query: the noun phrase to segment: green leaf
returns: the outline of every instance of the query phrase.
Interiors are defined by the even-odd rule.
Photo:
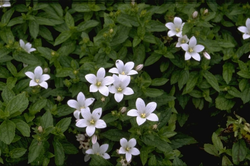
[[[7,44],[15,41],[14,36],[10,28],[5,28],[1,30],[0,31],[0,36],[5,43]]]
[[[62,145],[58,140],[54,140],[53,143],[55,158],[55,164],[58,165],[62,165],[64,164],[65,156],[64,150]]]
[[[29,147],[28,160],[28,164],[32,162],[38,157],[39,157],[39,154],[40,156],[43,149],[43,142],[40,142],[35,139],[33,139]]]
[[[208,153],[215,156],[219,156],[219,154],[217,150],[214,145],[210,144],[204,144],[204,150]]]
[[[223,145],[220,139],[216,133],[214,132],[212,135],[212,140],[213,144],[218,151],[223,150]]]
[[[53,36],[50,30],[46,27],[42,25],[40,25],[39,28],[39,35],[42,35],[40,36],[46,39],[46,40],[53,41]]]
[[[149,160],[148,163],[149,166],[155,166],[159,164],[157,164],[157,160],[155,156],[156,155],[152,155]]]
[[[228,85],[231,80],[232,78],[232,76],[235,70],[233,69],[235,68],[233,64],[229,62],[226,62],[223,66],[223,78],[226,82]]]
[[[168,81],[168,79],[164,78],[156,78],[152,80],[151,86],[160,86],[165,85]]]
[[[72,6],[73,9],[78,12],[90,12],[91,10],[88,4],[86,3],[73,3]]]
[[[147,162],[149,155],[148,154],[154,149],[150,147],[142,147],[140,150],[140,156],[142,164],[143,165],[145,165]]]
[[[241,70],[242,71],[237,72],[238,75],[244,78],[249,79],[250,79],[250,72],[249,71],[245,71]]]
[[[177,149],[183,146],[197,143],[197,142],[193,137],[180,133],[178,133],[178,134],[174,136],[171,140],[171,145],[173,149]]]
[[[175,156],[173,161],[173,165],[180,166],[186,166],[187,164],[182,161],[182,160]]]
[[[66,12],[65,17],[65,22],[68,28],[74,27],[75,26],[74,23],[74,19],[70,13],[68,12]]]
[[[112,164],[108,161],[99,155],[93,154],[91,156],[91,160],[89,164],[91,166],[95,166],[99,165],[102,166],[100,165],[107,166],[113,166],[113,164]]]
[[[5,110],[7,113],[8,111],[10,115],[15,114],[13,113],[19,112],[20,114],[28,107],[29,101],[27,97],[26,98],[26,93],[22,93],[20,94],[19,94],[11,99],[7,105]]]
[[[178,81],[178,85],[179,89],[182,89],[183,87],[187,82],[189,78],[189,71],[187,70],[182,70],[180,73]]]
[[[54,47],[55,46],[56,46],[64,42],[71,37],[72,33],[71,35],[71,32],[67,31],[63,32],[55,39]]]
[[[136,47],[141,41],[141,39],[136,35],[133,40],[133,47]]]
[[[29,111],[31,115],[35,115],[36,113],[40,112],[40,110],[46,106],[47,100],[48,99],[41,99],[35,102],[35,103],[30,106]]]
[[[21,132],[23,136],[28,137],[30,137],[30,127],[27,123],[20,119],[15,119],[11,120],[15,123],[17,129]]]
[[[67,105],[60,105],[58,108],[58,110],[60,110],[57,114],[58,117],[60,117],[68,115],[73,113],[75,109],[71,108]],[[77,93],[77,95],[79,91],[78,89]]]
[[[15,97],[15,93],[11,90],[7,87],[9,86],[5,86],[5,87],[2,92],[1,95],[5,103],[8,104],[9,101],[14,97]]]
[[[9,54],[11,51],[8,49],[4,47],[3,47],[1,48],[0,49],[0,58],[4,57],[4,56]]]
[[[43,113],[45,114],[41,117],[40,121],[41,125],[43,128],[47,128],[53,126],[53,118],[50,112],[51,111],[46,111],[46,113]]]
[[[222,165],[225,166],[233,166],[233,163],[229,160],[231,159],[227,159],[229,158],[225,155],[223,155],[222,160]]]
[[[250,101],[250,87],[247,86],[243,91],[241,94],[241,96],[240,96],[244,104]]]
[[[16,76],[17,74],[17,70],[15,66],[11,63],[11,61],[7,62],[6,63],[7,67],[9,71],[10,71],[13,76]]]
[[[64,68],[57,70],[56,77],[66,77],[72,75],[73,71],[73,69],[71,68]]]
[[[46,47],[37,47],[38,52],[42,53],[41,54],[41,56],[45,57],[46,59],[51,60],[52,57],[51,52],[52,54],[52,50]]]
[[[155,53],[154,53],[148,57],[145,62],[145,66],[149,66],[153,64],[158,61],[161,57],[162,55]]]
[[[55,128],[56,127],[59,128],[61,132],[65,132],[68,128],[71,122],[71,117],[66,118],[62,119],[56,124]]]
[[[65,154],[77,154],[79,152],[78,147],[77,149],[75,145],[68,142],[62,142],[62,145],[64,149]]]
[[[34,20],[30,20],[29,23],[29,31],[31,36],[35,39],[37,38],[39,31],[39,24]]]
[[[157,97],[162,95],[163,93],[163,91],[159,89],[153,88],[146,88],[142,90],[144,91],[143,92],[146,96],[151,97]]]
[[[152,135],[143,135],[141,140],[148,146],[152,146],[157,148],[159,150],[163,152],[170,151],[172,151],[172,148],[167,141],[163,140],[159,137],[151,134]]]
[[[21,52],[23,53],[15,54],[13,56],[15,60],[26,64],[35,65],[40,65],[42,64],[41,59],[40,59],[36,56],[31,54],[25,53],[27,52]]]
[[[6,144],[8,144],[9,145],[13,140],[15,136],[15,129],[16,127],[15,123],[10,120],[4,120],[0,126],[0,140]]]
[[[2,16],[1,21],[1,23],[5,24],[9,24],[8,23],[14,12],[14,8],[11,8],[5,12],[4,13]]]
[[[8,25],[6,26],[11,27],[17,24],[21,24],[25,22],[24,21],[22,17],[21,16],[19,17],[15,17],[9,21]]]
[[[218,82],[216,78],[213,74],[206,70],[203,72],[203,75],[207,81],[215,90],[219,92],[220,90]]]
[[[9,153],[11,158],[20,158],[21,157],[26,153],[27,149],[23,148],[16,148],[12,149]]]
[[[189,78],[183,91],[183,95],[191,92],[194,88],[198,80],[200,75],[199,74],[198,72],[191,72]]]
[[[242,139],[239,140],[235,143],[233,144],[232,151],[232,159],[234,164],[238,165],[241,161],[245,160],[247,154],[248,148],[247,148],[244,140]]]
[[[116,129],[110,129],[110,130],[103,132],[102,135],[103,136],[108,139],[112,141],[121,141],[119,140],[123,137],[127,138],[129,137],[129,133],[127,133],[127,132]]]
[[[221,110],[229,110],[234,106],[235,102],[235,101],[227,99],[223,96],[221,95],[219,95],[215,100],[215,104],[216,108],[217,108]]]
[[[99,23],[98,21],[94,20],[88,20],[86,21],[81,23],[77,26],[77,30],[80,32],[85,31],[90,28],[96,27]]]

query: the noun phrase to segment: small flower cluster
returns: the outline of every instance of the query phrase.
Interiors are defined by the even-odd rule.
[[[199,52],[201,52],[203,51],[205,47],[202,45],[197,44],[197,40],[195,36],[192,36],[190,39],[186,36],[188,35],[182,35],[182,30],[185,23],[183,23],[181,18],[177,17],[175,17],[173,22],[169,22],[164,25],[169,29],[168,34],[169,37],[177,36],[178,37],[178,41],[176,45],[176,47],[181,47],[185,52],[185,60],[188,60],[192,58],[196,60],[196,61],[200,61],[201,59]],[[208,53],[206,52],[202,53],[206,55],[203,55],[208,59],[210,59],[210,57]]]
[[[246,26],[242,26],[238,27],[238,30],[243,33],[243,36],[242,36],[245,41],[246,39],[250,38],[250,18],[247,18],[246,22]],[[250,58],[250,55],[247,57]]]

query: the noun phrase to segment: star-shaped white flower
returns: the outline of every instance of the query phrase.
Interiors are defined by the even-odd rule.
[[[132,158],[132,155],[139,155],[140,153],[140,151],[136,148],[135,147],[136,143],[136,139],[133,138],[128,141],[126,140],[128,139],[123,138],[119,140],[121,141],[120,142],[121,146],[119,150],[119,154],[125,154],[125,155],[127,162],[130,162]]]
[[[182,44],[185,44],[189,42],[189,40],[187,36],[188,35],[183,35],[185,36],[182,36],[178,38],[178,43],[177,41],[176,47],[181,47]]]
[[[243,38],[244,40],[250,38],[250,18],[247,18],[246,22],[246,26],[242,26],[238,27],[238,30],[243,33]]]
[[[145,106],[145,102],[140,98],[137,98],[136,103],[136,108],[138,109],[132,109],[129,111],[127,113],[128,116],[136,117],[137,124],[140,126],[141,125],[147,120],[154,121],[158,121],[158,117],[155,113],[151,113],[156,109],[157,105],[156,102],[151,102],[146,105]]]
[[[28,53],[35,51],[37,50],[34,48],[30,48],[33,46],[28,42],[25,44],[23,40],[21,38],[19,42],[20,43],[20,47],[21,47]]]
[[[34,73],[29,71],[25,72],[25,75],[29,77],[31,80],[29,84],[29,86],[35,86],[39,85],[44,88],[47,89],[48,87],[48,85],[46,81],[51,78],[50,77],[48,74],[43,74],[43,71],[41,67],[39,66],[37,66],[34,71]]]
[[[185,23],[182,23],[182,19],[178,17],[175,17],[173,23],[171,22],[166,23],[165,26],[169,29],[168,34],[169,37],[175,36],[180,37],[182,36],[182,29]]]
[[[112,84],[114,80],[113,81],[113,77],[109,76],[104,77],[106,73],[104,68],[100,68],[97,72],[97,73],[96,77],[94,74],[87,74],[85,77],[88,82],[91,83],[90,88],[90,92],[95,92],[99,91],[102,95],[107,96],[108,96],[109,92],[109,88],[106,86]]]
[[[114,78],[113,86],[112,84],[109,88],[110,93],[116,94],[114,96],[114,97],[117,102],[120,102],[123,98],[124,95],[130,95],[134,94],[134,90],[133,92],[132,88],[126,86],[128,86],[130,82],[130,76],[122,75],[116,76],[118,75],[113,75],[113,80]]]
[[[92,148],[87,150],[85,153],[88,154],[94,154],[99,155],[105,159],[109,159],[110,157],[111,156],[107,153],[106,152],[109,146],[108,144],[104,144],[100,146],[99,147],[99,143],[97,141],[96,143],[92,145]]]
[[[185,56],[185,60],[187,60],[191,59],[191,57],[198,61],[202,60],[201,59],[199,52],[203,51],[205,47],[202,45],[197,45],[197,41],[195,37],[194,36],[190,38],[192,39],[190,39],[189,44],[182,44],[181,46],[184,51],[186,51]]]
[[[3,7],[10,7],[11,5],[9,1],[10,0],[0,0],[0,8]]]
[[[86,99],[84,94],[81,92],[79,92],[77,96],[77,101],[72,99],[68,100],[67,104],[71,107],[76,109],[73,114],[76,119],[79,119],[80,117],[81,110],[82,111],[86,111],[84,110],[89,109],[89,106],[93,103],[95,99],[93,98],[88,98]]]
[[[124,65],[123,61],[119,60],[116,60],[116,67],[111,68],[109,71],[110,73],[124,75],[133,75],[138,74],[138,72],[134,70],[132,70],[134,66],[134,62],[128,62]]]
[[[86,127],[86,132],[89,137],[90,137],[94,134],[95,130],[95,128],[99,129],[106,128],[106,124],[104,120],[100,119],[102,112],[102,108],[97,108],[91,113],[89,109],[87,109],[83,112],[81,112],[81,114],[84,119],[78,119],[76,125],[77,127],[84,128]]]

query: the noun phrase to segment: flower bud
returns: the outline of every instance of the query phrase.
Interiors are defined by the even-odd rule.
[[[114,30],[111,28],[109,31],[110,34],[112,34]]]
[[[94,144],[97,142],[97,136],[95,135],[93,135],[91,139],[93,145]]]
[[[208,9],[205,9],[203,13],[204,15],[208,14]]]
[[[40,126],[39,125],[38,130],[41,134],[43,131],[43,130],[42,126]]]
[[[137,71],[141,71],[143,67],[143,64],[140,64],[136,66],[135,69]]]
[[[203,52],[204,57],[209,60],[212,58],[210,56],[207,52]]]
[[[157,129],[158,125],[156,124],[154,124],[152,128],[153,129]]]
[[[131,0],[131,5],[134,6],[135,4],[135,0]]]
[[[197,10],[196,12],[195,10],[192,15],[192,16],[194,19],[197,18],[198,14]]]
[[[105,102],[105,97],[102,97],[101,100],[103,102]]]
[[[50,72],[49,71],[49,68],[44,68],[43,72],[46,73]]]
[[[127,111],[127,107],[122,107],[120,110],[121,113],[125,113]]]

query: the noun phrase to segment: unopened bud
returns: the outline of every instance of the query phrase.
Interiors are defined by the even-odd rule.
[[[125,113],[127,111],[127,107],[122,107],[120,110],[121,113]]]
[[[38,130],[41,134],[43,131],[43,130],[42,126],[40,126],[39,125]]]
[[[153,129],[157,129],[158,125],[156,124],[154,124],[152,128]]]
[[[59,95],[58,95],[56,99],[56,100],[60,102],[61,101],[63,100],[63,97]]]
[[[134,6],[135,4],[135,0],[131,0],[131,5]]]
[[[110,34],[112,34],[114,30],[112,28],[109,30]]]
[[[208,9],[205,9],[203,13],[204,15],[208,14]]]
[[[43,72],[46,73],[48,73],[49,69],[50,68],[44,68]]]
[[[93,135],[91,139],[93,145],[94,144],[97,142],[97,136],[95,135]]]
[[[203,52],[204,57],[209,60],[211,59],[211,57],[207,52]]]
[[[105,97],[102,97],[101,100],[103,102],[105,102]]]
[[[192,15],[192,16],[194,19],[197,18],[198,14],[197,10],[196,12],[195,10]]]
[[[143,64],[140,64],[136,66],[135,69],[137,71],[141,71],[143,67]]]

